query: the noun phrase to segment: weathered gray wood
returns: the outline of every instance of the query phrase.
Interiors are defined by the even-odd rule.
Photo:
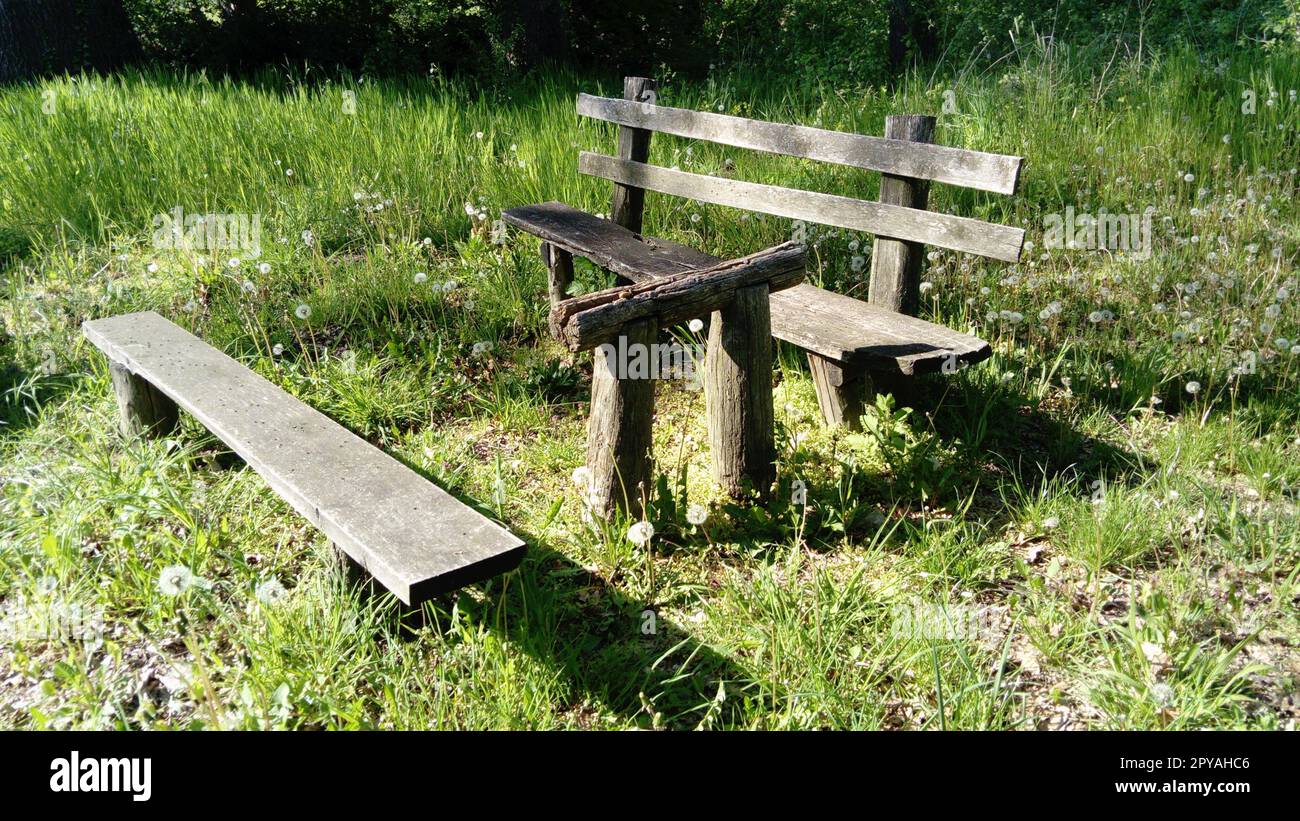
[[[644,189],[637,186],[616,182],[612,199],[610,217],[617,224],[635,233],[641,233],[644,207]],[[643,163],[648,161],[651,131],[641,128],[620,125],[618,139],[618,156],[623,159]],[[632,106],[651,106],[657,83],[652,79],[640,77],[624,77],[624,99]]]
[[[801,284],[771,296],[773,336],[848,366],[860,366],[873,371],[892,371],[904,374],[935,372],[962,362],[975,363],[992,355],[989,345],[981,339],[917,318],[895,313],[853,298],[807,284]]]
[[[752,493],[763,499],[769,495],[775,472],[772,341],[769,321],[770,309],[767,285],[754,285],[739,290],[732,301],[712,315],[705,369],[705,385],[711,460],[715,480],[729,494],[736,498]]]
[[[148,382],[193,416],[256,470],[274,490],[406,604],[416,604],[429,597],[509,570],[520,564],[524,542],[402,464],[219,351],[155,313],[145,312],[85,322],[83,332],[106,356]]]
[[[164,436],[176,428],[179,421],[179,410],[176,404],[143,378],[131,372],[125,365],[109,361],[110,374],[119,410],[119,430],[126,438]]]
[[[802,246],[788,242],[754,254],[721,263],[703,270],[604,290],[556,304],[550,311],[550,326],[553,333],[573,351],[588,349],[612,340],[628,322],[654,316],[661,328],[708,315],[730,301],[739,289],[763,283],[772,291],[797,285],[804,277],[805,255]]]
[[[848,366],[893,370],[905,374],[939,371],[945,363],[978,362],[992,354],[987,343],[977,338],[917,318],[896,314],[856,299],[807,284],[801,284],[771,295],[773,336]],[[718,258],[686,246],[639,237],[616,225],[559,202],[509,209],[504,216],[507,222],[638,282],[668,276],[717,264]]]
[[[620,372],[620,355],[635,345],[649,346],[657,340],[658,326],[653,317],[628,324],[614,349],[598,348],[594,354],[591,405],[589,418],[586,464],[590,473],[589,504],[594,515],[607,516],[617,508],[636,518],[642,514],[644,501],[652,492],[652,429],[655,380]]]
[[[895,175],[931,180],[1010,195],[1016,189],[1023,158],[943,146],[898,142],[886,132],[885,138],[660,106],[637,105],[624,100],[578,94],[576,111],[581,115],[632,127],[732,146],[874,170]]]
[[[918,307],[920,275],[925,253],[924,244],[877,236],[874,240],[868,302],[893,311],[915,316]],[[880,203],[925,211],[928,198],[928,184],[926,180],[885,174],[881,177]],[[886,138],[929,144],[933,139],[935,117],[919,115],[891,115],[886,118]]]
[[[669,276],[710,266],[719,262],[718,258],[684,245],[639,235],[622,227],[610,220],[604,220],[559,201],[507,209],[502,216],[505,222],[542,239],[554,246],[590,260],[595,264],[635,281],[647,277]]]
[[[807,356],[816,394],[823,419],[828,427],[844,427],[850,430],[858,430],[864,394],[867,383],[860,368],[851,366],[847,369],[840,363],[810,352]]]
[[[574,277],[572,254],[568,251],[543,241],[540,247],[540,253],[548,271],[548,293],[550,304],[555,307],[568,298],[568,291]]]
[[[663,193],[701,201],[924,243],[1010,262],[1018,261],[1024,237],[1024,229],[988,223],[972,219],[859,200],[847,197],[684,172],[583,151],[579,157],[579,172]]]

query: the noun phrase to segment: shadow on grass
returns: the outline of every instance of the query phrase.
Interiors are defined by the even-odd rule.
[[[10,438],[35,425],[39,420],[41,407],[50,402],[57,402],[70,392],[81,376],[76,374],[56,374],[48,376],[38,373],[28,373],[8,363],[0,367],[0,439]]]
[[[1129,483],[1150,467],[1139,453],[1078,429],[1062,414],[1051,412],[1024,394],[982,382],[964,381],[953,388],[936,378],[921,379],[917,392],[917,405],[936,409],[928,415],[937,435],[946,440],[961,440],[965,462],[981,470],[1013,478],[1029,490],[1056,479],[1069,479],[1088,485],[1095,480]]]
[[[486,595],[481,600],[453,593],[438,597],[417,612],[401,607],[400,624],[412,631],[427,625],[444,628],[453,605],[478,622],[491,625],[525,653],[560,673],[574,696],[568,709],[578,710],[587,700],[637,726],[691,729],[701,725],[722,728],[737,723],[753,677],[738,664],[662,616],[657,603],[635,598],[550,545],[543,537],[506,525],[528,545],[522,565],[510,574],[477,585]],[[491,517],[481,504],[443,483],[437,483],[462,502]],[[353,582],[366,582],[362,571],[353,564],[348,571]],[[368,594],[392,598],[372,583],[366,585]],[[403,462],[432,482],[434,478],[419,466]]]

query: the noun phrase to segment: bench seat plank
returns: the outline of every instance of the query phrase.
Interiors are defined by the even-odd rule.
[[[414,605],[430,597],[515,568],[523,558],[523,541],[374,446],[214,348],[152,311],[85,322],[84,336],[111,359],[148,381],[222,440],[298,511],[403,602]]]
[[[771,295],[772,335],[849,367],[861,366],[873,370],[913,374],[939,371],[950,358],[973,364],[992,355],[987,342],[925,320],[901,314],[805,283]],[[557,201],[509,209],[502,215],[506,222],[635,281],[716,265],[721,259],[680,244],[642,237],[614,223]]]
[[[568,252],[588,259],[597,265],[633,280],[673,275],[716,265],[721,259],[687,246],[636,234],[612,222],[560,202],[548,202],[543,204],[514,207],[503,212],[503,220]]]
[[[949,328],[808,284],[803,284],[771,295],[772,333],[776,337],[851,367],[860,366],[873,371],[893,371],[906,375],[939,372],[947,361],[973,363],[989,358],[992,350],[986,341]]]

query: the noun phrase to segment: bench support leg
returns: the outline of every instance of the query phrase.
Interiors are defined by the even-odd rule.
[[[860,368],[846,367],[839,362],[810,352],[808,356],[809,365],[824,423],[829,427],[843,427],[849,430],[859,430],[863,401],[868,388],[869,380]]]
[[[403,603],[387,590],[360,564],[336,544],[331,542],[330,547],[337,568],[347,589],[356,595],[358,602],[364,606],[369,605],[383,606],[390,601],[398,601],[397,625],[414,632],[427,624],[425,609],[420,602],[412,606]]]
[[[917,400],[917,377],[894,372],[875,372],[864,376],[863,403],[874,402],[874,397],[878,394],[888,394],[894,396],[894,408],[915,407]]]
[[[774,416],[772,388],[773,365],[768,285],[762,284],[739,289],[730,305],[713,313],[710,327],[705,379],[708,426],[713,474],[720,486],[735,498],[752,492],[764,499],[769,493],[775,474]]]
[[[176,404],[146,380],[134,374],[124,366],[110,361],[110,374],[119,409],[119,428],[122,434],[130,439],[139,436],[154,437],[165,436],[177,427],[179,420],[179,410]]]
[[[572,256],[569,252],[559,248],[547,242],[542,242],[540,249],[540,254],[548,270],[548,292],[550,303],[553,307],[568,298],[568,290],[574,278],[574,272]]]
[[[650,353],[658,332],[657,322],[652,318],[629,323],[615,344],[602,345],[595,350],[586,464],[591,474],[589,505],[595,515],[606,516],[617,508],[636,518],[642,514],[644,500],[652,491],[652,427],[654,404],[654,383],[650,369]],[[640,356],[634,345],[645,346]],[[639,358],[644,364],[644,371],[636,364]]]

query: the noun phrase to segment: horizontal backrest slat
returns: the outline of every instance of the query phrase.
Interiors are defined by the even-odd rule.
[[[898,176],[924,179],[1004,194],[1015,193],[1023,158],[931,144],[849,133],[648,104],[635,101],[578,94],[577,113],[608,122],[737,147],[867,169]]]
[[[881,236],[923,243],[1011,262],[1018,261],[1024,237],[1024,230],[967,218],[839,196],[684,172],[584,151],[579,154],[579,172],[624,184],[705,202],[872,233]]]

